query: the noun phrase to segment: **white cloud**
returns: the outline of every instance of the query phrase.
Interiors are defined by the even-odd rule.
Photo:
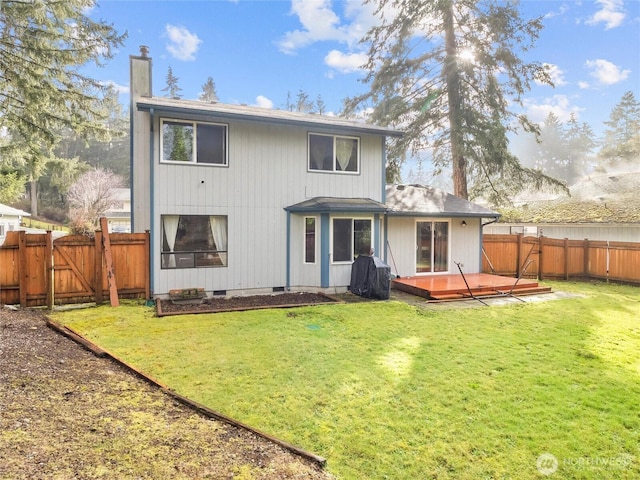
[[[167,24],[165,27],[165,33],[169,40],[169,42],[166,47],[168,52],[176,59],[186,61],[191,61],[195,60],[195,54],[197,51],[202,40],[199,39],[197,35],[183,27]]]
[[[282,40],[278,44],[282,53],[292,54],[298,49],[306,46],[317,41],[323,41],[332,40],[345,41],[347,37],[344,29],[340,27],[340,19],[336,13],[332,10],[332,2],[329,0],[292,0],[291,5],[291,14],[298,16],[299,20],[302,25],[303,29],[287,32]]]
[[[525,105],[527,117],[534,123],[542,123],[548,115],[550,113],[554,113],[562,123],[570,119],[571,112],[575,114],[577,119],[579,113],[582,109],[576,106],[572,106],[569,98],[565,95],[555,95],[551,97],[543,99],[542,103],[536,103],[532,100],[525,101]]]
[[[590,71],[590,75],[603,85],[612,85],[620,82],[624,80],[629,76],[630,70],[623,70],[613,63],[603,59],[597,59],[595,60],[587,60],[585,63],[586,68]]]
[[[582,89],[587,89],[591,86],[590,85],[588,82],[584,81],[579,81],[578,84],[579,88]]]
[[[543,67],[549,75],[551,80],[555,86],[562,86],[568,84],[564,77],[564,72],[557,65],[545,63]],[[547,85],[540,81],[536,80],[535,82],[540,85]]]
[[[297,16],[303,28],[285,33],[284,37],[277,43],[281,52],[288,54],[293,54],[299,49],[319,41],[336,41],[351,46],[356,44],[377,21],[374,15],[375,5],[362,5],[360,1],[350,0],[344,3],[343,19],[333,10],[333,2],[329,0],[291,0],[291,14]]]
[[[605,30],[615,28],[621,25],[625,18],[626,14],[623,9],[623,0],[597,0],[597,3],[603,7],[585,22],[590,25],[596,25],[600,23],[605,23]]]
[[[273,105],[273,101],[266,97],[262,95],[258,95],[256,98],[255,102],[255,106],[269,109],[273,109],[274,103]]]
[[[324,57],[325,64],[334,69],[344,73],[351,73],[359,70],[361,66],[367,62],[368,56],[364,53],[350,53],[346,54],[336,50],[332,50]]]
[[[104,85],[107,85],[112,87],[120,94],[129,94],[130,90],[129,86],[123,85],[121,85],[114,81],[110,80],[105,80],[107,81],[100,82]]]

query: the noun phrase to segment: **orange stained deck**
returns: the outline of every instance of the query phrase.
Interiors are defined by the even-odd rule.
[[[516,278],[480,273],[465,275],[469,290],[461,274],[430,275],[426,276],[398,277],[391,282],[393,288],[429,299],[442,300],[470,297],[469,288],[475,297],[506,294],[513,288],[513,294],[517,295],[549,292],[550,288],[540,286],[536,280],[521,278],[518,282]]]

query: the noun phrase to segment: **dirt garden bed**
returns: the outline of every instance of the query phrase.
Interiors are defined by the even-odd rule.
[[[226,297],[210,297],[205,299],[200,303],[175,303],[168,299],[156,299],[157,315],[162,316],[193,313],[213,313],[233,311],[241,311],[268,308],[285,308],[319,304],[342,303],[341,299],[320,293],[302,293],[278,293],[267,295],[261,295]]]
[[[44,313],[32,310],[10,310],[0,305],[0,448],[0,479],[118,478],[215,479],[241,478],[272,479],[326,479],[332,477],[315,464],[253,433],[201,415],[107,358],[99,358],[46,326]]]

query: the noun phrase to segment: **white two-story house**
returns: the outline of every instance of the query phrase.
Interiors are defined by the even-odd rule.
[[[151,284],[154,295],[165,295],[172,289],[201,287],[209,293],[230,295],[282,291],[341,291],[349,285],[352,261],[359,255],[374,252],[385,260],[388,254],[385,170],[385,142],[387,137],[403,135],[400,131],[341,118],[237,105],[155,97],[152,93],[152,61],[144,52],[139,56],[131,56],[132,222],[134,232],[151,231]],[[417,221],[409,221],[407,207],[396,207],[397,223],[408,231],[395,233],[416,240]],[[469,258],[479,266],[479,229],[475,228]],[[470,222],[478,228],[482,214],[466,211]],[[454,225],[449,231],[448,242],[456,230]],[[446,257],[447,269],[452,262]],[[426,218],[423,211],[417,217]]]

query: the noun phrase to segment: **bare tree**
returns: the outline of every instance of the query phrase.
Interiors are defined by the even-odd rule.
[[[89,233],[96,229],[100,218],[110,209],[118,204],[117,189],[123,187],[124,183],[122,177],[109,171],[97,167],[85,173],[69,188],[67,200],[69,207],[69,216],[71,220],[71,225],[73,233]]]

